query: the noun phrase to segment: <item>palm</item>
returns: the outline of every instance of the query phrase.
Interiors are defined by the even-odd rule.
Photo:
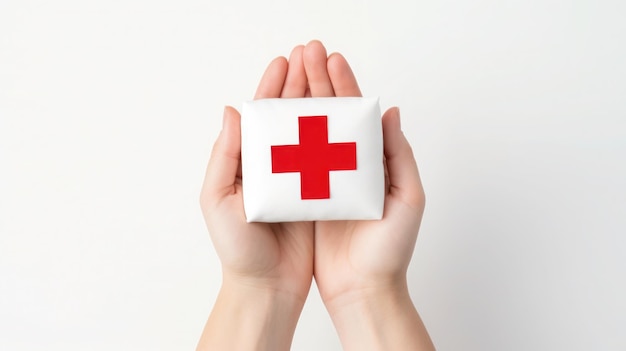
[[[236,185],[234,194],[228,197],[212,210],[208,212],[207,221],[214,245],[222,262],[223,268],[236,277],[251,277],[274,286],[279,286],[285,281],[291,284],[284,284],[284,288],[292,293],[301,294],[306,294],[311,279],[313,250],[312,237],[313,225],[309,222],[279,223],[247,223],[243,214],[243,206],[240,185]]]
[[[401,278],[405,272],[413,250],[420,218],[421,211],[406,204],[400,199],[388,195],[386,200],[384,218],[380,221],[351,221],[317,222],[315,228],[315,248],[316,252],[315,269],[316,280],[325,301],[350,290],[367,288],[375,284],[385,283],[394,283],[388,279]],[[406,235],[412,232],[416,235]]]

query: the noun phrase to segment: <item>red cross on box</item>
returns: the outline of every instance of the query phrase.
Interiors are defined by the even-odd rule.
[[[329,171],[356,170],[356,142],[328,143],[327,116],[302,116],[298,118],[300,145],[277,145],[271,146],[272,166],[272,173],[280,173],[299,172],[301,185],[301,199],[305,200],[312,199],[330,199],[330,190]]]

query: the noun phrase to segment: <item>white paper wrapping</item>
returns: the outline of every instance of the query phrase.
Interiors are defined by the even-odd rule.
[[[243,106],[241,119],[243,198],[247,222],[278,222],[324,220],[358,220],[382,218],[384,201],[383,141],[380,109],[377,98],[349,98],[336,98],[263,99],[247,102]],[[302,198],[307,196],[324,197],[324,182],[319,182],[329,168],[357,168],[345,170],[328,170],[328,198]],[[327,128],[327,142],[321,138],[323,123]],[[356,164],[351,164],[352,150],[356,151]],[[309,185],[314,185],[303,190],[302,184]],[[290,171],[290,167],[302,170]],[[271,148],[288,145],[286,148]]]

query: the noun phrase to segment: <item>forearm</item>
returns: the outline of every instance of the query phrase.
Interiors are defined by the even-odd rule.
[[[258,288],[243,284],[224,283],[197,347],[197,351],[210,350],[214,351],[263,350],[279,351],[289,350],[297,322],[304,302],[289,294],[265,288]]]
[[[411,300],[406,284],[402,284],[398,287],[389,289],[370,288],[339,297],[327,304],[331,317],[336,328],[345,351],[357,350],[362,351],[374,350],[414,351],[431,350],[435,349],[423,323]]]

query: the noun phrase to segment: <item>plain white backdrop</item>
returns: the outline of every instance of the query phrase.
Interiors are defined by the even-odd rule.
[[[557,1],[553,0],[501,1],[300,1],[0,0],[0,350],[193,350],[220,286],[220,266],[201,217],[198,195],[212,143],[220,128],[223,105],[237,105],[251,98],[266,64],[275,56],[288,54],[292,47],[316,38],[348,58],[366,96],[380,96],[382,108],[400,105],[405,133],[413,144],[427,192],[427,208],[409,275],[412,296],[439,350],[625,350],[626,346],[626,26],[626,3],[617,0]],[[340,350],[338,339],[317,292],[313,287],[294,338],[293,350]]]

